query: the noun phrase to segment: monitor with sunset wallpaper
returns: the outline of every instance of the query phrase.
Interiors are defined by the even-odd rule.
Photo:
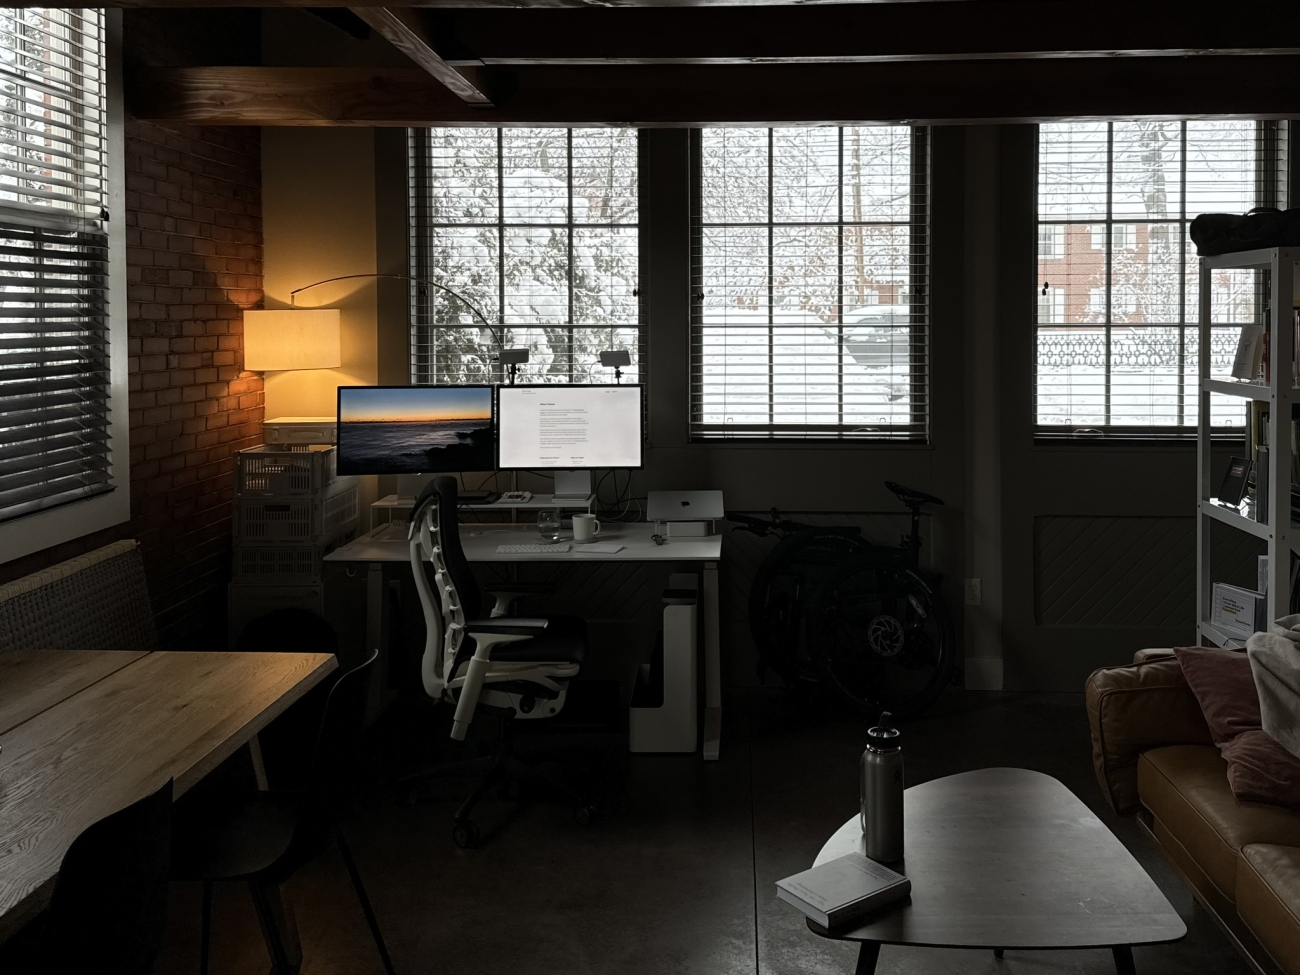
[[[493,412],[493,391],[491,386],[459,386],[451,387],[338,387],[337,473],[341,475],[362,474],[407,474],[493,471],[495,464]]]

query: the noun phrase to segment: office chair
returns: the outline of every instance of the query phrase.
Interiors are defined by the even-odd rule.
[[[357,866],[338,824],[348,788],[349,756],[362,731],[371,671],[379,653],[376,649],[365,662],[339,677],[330,691],[309,764],[305,788],[300,791],[262,791],[230,797],[225,802],[181,803],[177,810],[173,842],[172,879],[202,882],[200,972],[206,975],[209,961],[212,883],[219,881],[243,881],[248,884],[271,959],[274,975],[297,973],[300,953],[293,916],[281,904],[279,886],[336,842],[386,972],[394,975],[394,969]]]
[[[170,779],[154,793],[91,825],[74,840],[60,866],[37,950],[35,970],[47,975],[149,975],[162,943],[166,921],[169,854],[171,842],[173,785]]]
[[[476,805],[493,786],[506,786],[511,766],[543,780],[576,802],[575,816],[583,826],[590,822],[596,809],[578,793],[513,755],[513,722],[552,718],[563,710],[573,681],[579,674],[587,653],[586,622],[576,617],[516,617],[507,615],[515,600],[529,591],[529,587],[511,587],[496,591],[491,616],[483,617],[483,595],[461,547],[457,517],[457,482],[453,477],[434,477],[415,502],[408,534],[412,569],[426,624],[426,640],[421,662],[421,683],[430,698],[455,705],[451,738],[462,741],[476,713],[493,716],[499,723],[500,734],[482,779],[454,815],[453,840],[461,848],[477,846],[481,834],[470,816]],[[463,763],[414,773],[401,780],[409,793],[412,783],[479,763]],[[434,585],[430,585],[424,561],[433,565]]]

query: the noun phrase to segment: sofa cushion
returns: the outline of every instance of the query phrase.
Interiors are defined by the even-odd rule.
[[[1241,733],[1227,743],[1220,745],[1221,753],[1228,764],[1228,778],[1232,793],[1239,800],[1274,804],[1300,811],[1300,761],[1261,728]]]
[[[1227,778],[1227,765],[1215,747],[1203,745],[1176,745],[1147,750],[1139,759],[1137,773],[1139,795],[1143,805],[1159,820],[1165,830],[1193,856],[1220,894],[1234,903],[1237,871],[1241,848],[1254,842],[1300,847],[1300,816],[1278,806],[1237,801],[1232,795]]]
[[[1175,648],[1176,657],[1186,679],[1199,703],[1216,744],[1222,745],[1243,732],[1260,728],[1262,723],[1258,697],[1248,657],[1244,652],[1214,648]]]
[[[1243,848],[1237,876],[1237,904],[1240,917],[1285,975],[1300,975],[1300,848],[1261,844],[1252,844]]]

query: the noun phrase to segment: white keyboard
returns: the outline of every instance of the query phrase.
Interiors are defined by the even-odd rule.
[[[495,550],[496,554],[510,555],[521,554],[565,553],[570,551],[572,547],[570,543],[563,542],[559,543],[538,543],[504,544],[498,545]]]

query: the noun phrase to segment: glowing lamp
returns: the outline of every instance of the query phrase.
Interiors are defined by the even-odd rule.
[[[252,371],[278,371],[335,368],[341,367],[341,346],[340,313],[338,309],[292,309],[252,310],[244,312],[244,329],[245,369]]]

